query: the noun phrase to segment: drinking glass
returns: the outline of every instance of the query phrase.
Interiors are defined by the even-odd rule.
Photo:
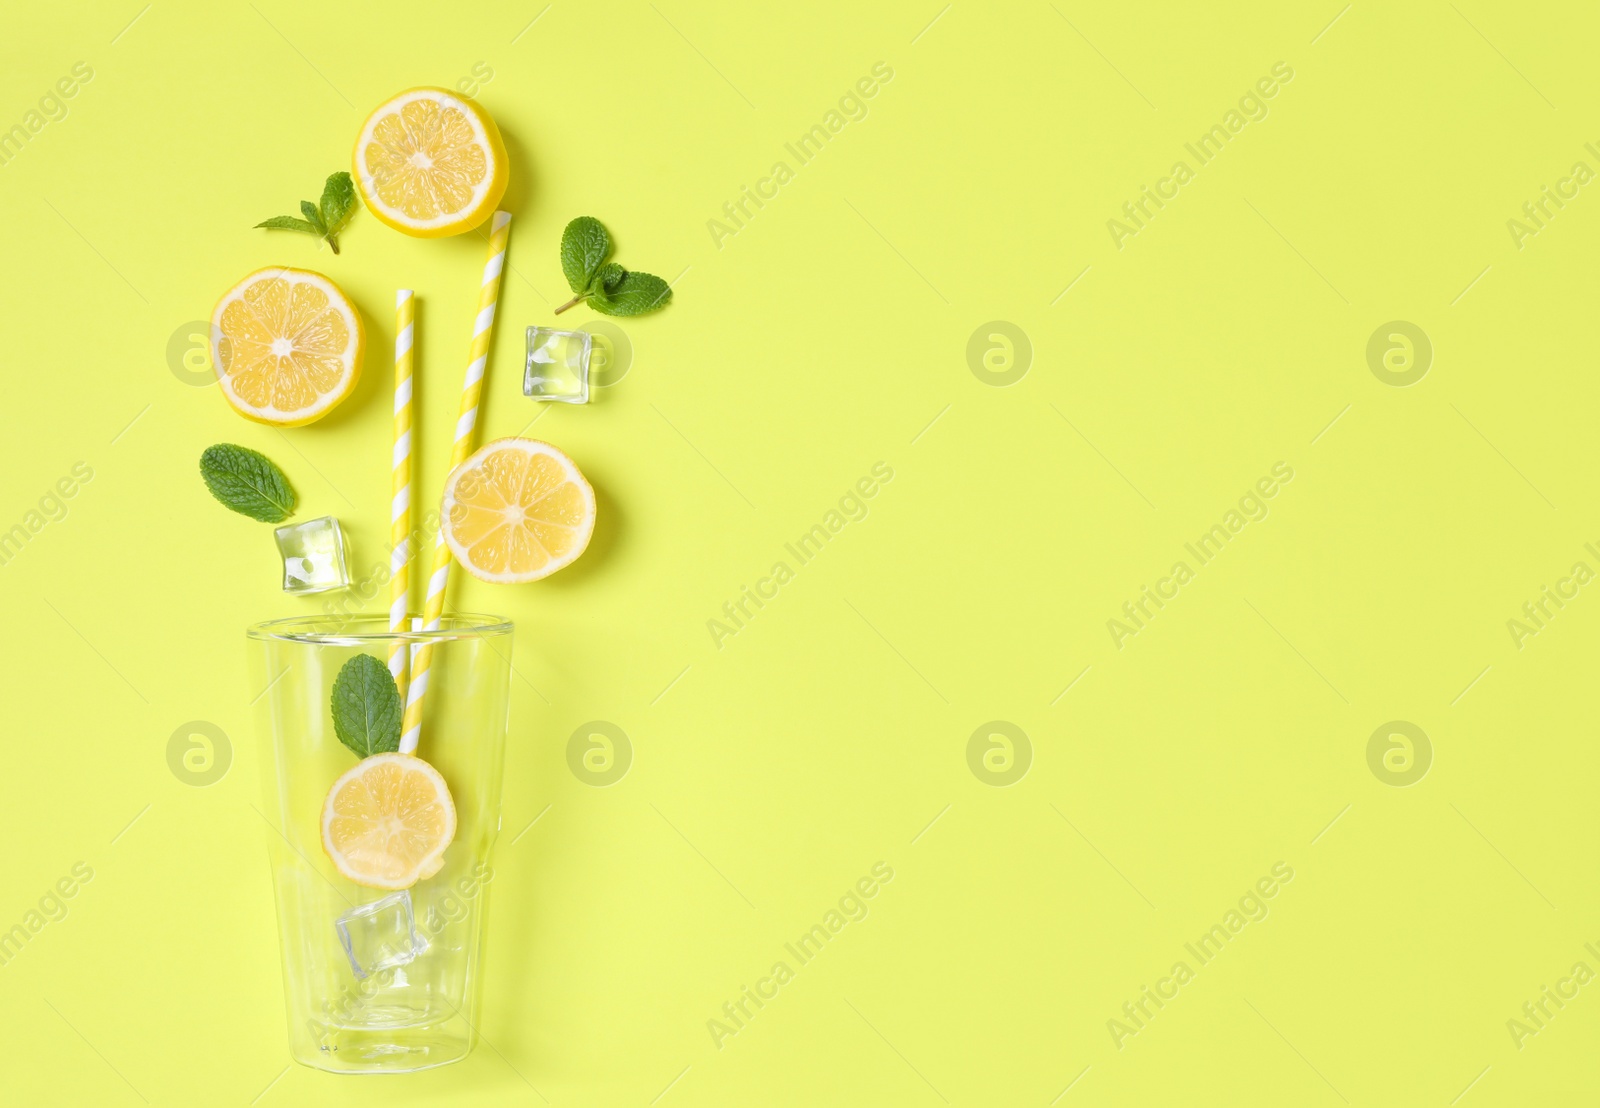
[[[437,631],[389,632],[387,616],[308,617],[269,621],[249,628],[268,846],[276,897],[291,1056],[304,1065],[335,1072],[405,1072],[460,1061],[475,1046],[492,848],[499,830],[512,634],[511,621],[489,615],[444,616]],[[342,666],[355,654],[368,653],[387,663],[395,643],[432,650],[418,755],[441,772],[457,810],[457,831],[438,872],[399,893],[354,884],[335,869],[322,847],[320,824],[325,796],[336,779],[356,764],[356,755],[336,738],[330,706],[333,683]]]

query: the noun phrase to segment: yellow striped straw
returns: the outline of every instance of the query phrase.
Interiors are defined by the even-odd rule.
[[[487,257],[483,270],[478,308],[464,381],[450,467],[452,473],[473,451],[478,409],[507,244],[510,213],[498,210],[493,217]],[[399,752],[414,755],[420,738],[422,711],[431,660],[431,644],[423,643],[416,652],[412,667]],[[424,631],[436,631],[440,626],[452,557],[444,541],[442,520],[440,532],[436,535],[432,573],[428,580],[424,610]]]
[[[401,632],[408,629],[409,564],[412,552],[409,548],[411,477],[411,421],[413,342],[413,290],[401,289],[396,292],[396,319],[393,447],[392,451],[391,558],[391,587],[390,632]],[[396,641],[390,647],[389,668],[402,694],[406,692],[409,649],[404,641]]]

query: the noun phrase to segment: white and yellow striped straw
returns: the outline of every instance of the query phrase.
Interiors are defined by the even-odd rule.
[[[510,213],[498,210],[493,217],[487,257],[483,270],[478,308],[463,387],[450,467],[452,473],[472,452],[480,397],[506,251]],[[431,656],[431,644],[423,643],[416,652],[412,667],[399,752],[414,755],[420,738],[423,701],[426,693]],[[443,538],[443,521],[436,537],[432,573],[429,577],[424,608],[424,631],[435,631],[440,627],[452,556]]]
[[[408,611],[410,543],[412,354],[413,340],[413,290],[401,289],[396,292],[396,317],[393,450],[392,455],[391,554],[391,601],[389,627],[392,634],[408,630]],[[404,640],[396,640],[390,647],[389,668],[403,696],[406,691],[409,650]]]

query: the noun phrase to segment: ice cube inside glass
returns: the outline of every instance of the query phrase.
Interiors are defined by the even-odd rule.
[[[426,941],[415,929],[414,910],[409,890],[403,890],[373,902],[355,907],[341,914],[334,922],[340,941],[357,978],[364,979],[376,973],[408,964],[426,949]]]
[[[275,529],[275,536],[284,567],[283,589],[287,592],[301,594],[317,593],[348,587],[351,582],[345,545],[337,518],[329,516]]]
[[[527,330],[527,355],[523,393],[535,400],[582,404],[587,403],[589,396],[589,366],[592,347],[592,335],[583,331],[565,331],[531,325]]]

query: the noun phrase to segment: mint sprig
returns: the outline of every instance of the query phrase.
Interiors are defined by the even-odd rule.
[[[212,495],[227,508],[262,522],[278,523],[288,518],[297,506],[297,496],[281,469],[260,453],[237,445],[224,443],[211,446],[204,451],[200,460],[201,475]]]
[[[401,734],[402,706],[396,682],[385,664],[372,654],[358,654],[349,659],[341,668],[334,682],[331,699],[331,711],[336,735],[339,741],[363,759],[374,754],[397,751]]]
[[[596,311],[613,316],[636,316],[664,307],[671,299],[672,291],[667,282],[651,274],[627,270],[619,264],[608,260],[612,247],[610,236],[603,224],[591,217],[579,217],[568,224],[563,233],[560,251],[563,272],[575,297],[554,310],[559,314],[585,301]]]
[[[255,226],[259,228],[292,230],[312,234],[326,241],[335,255],[340,253],[337,237],[356,209],[356,197],[352,178],[348,172],[338,172],[327,177],[320,204],[301,200],[300,207],[303,218],[288,216],[273,217]]]

